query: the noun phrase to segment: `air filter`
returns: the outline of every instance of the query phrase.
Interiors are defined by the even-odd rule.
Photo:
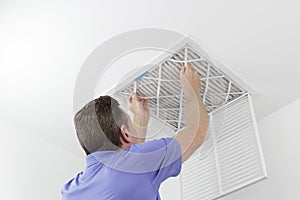
[[[201,78],[201,96],[209,114],[211,124],[209,136],[199,150],[184,164],[181,175],[181,180],[182,196],[184,200],[189,199],[213,199],[218,198],[247,185],[254,183],[267,177],[264,161],[257,130],[255,117],[251,102],[251,94],[254,91],[243,81],[231,71],[216,60],[208,56],[206,52],[197,44],[189,38],[186,38],[168,51],[160,56],[143,69],[114,88],[114,96],[120,99],[126,99],[130,93],[134,92],[149,99],[149,105],[152,116],[159,119],[162,123],[166,124],[175,132],[186,125],[184,110],[185,98],[180,86],[180,67],[184,64],[190,63],[199,74]]]

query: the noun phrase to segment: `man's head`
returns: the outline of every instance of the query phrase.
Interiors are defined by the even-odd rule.
[[[80,144],[86,153],[87,155],[94,152],[98,151],[109,150],[117,150],[121,148],[125,148],[129,147],[132,143],[136,143],[136,138],[131,135],[136,133],[133,127],[131,120],[129,116],[124,110],[119,107],[119,103],[113,98],[109,96],[100,96],[100,97],[88,103],[79,111],[75,114],[74,118],[74,122],[77,135]]]

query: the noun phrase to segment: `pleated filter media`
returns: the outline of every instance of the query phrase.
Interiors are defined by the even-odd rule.
[[[149,99],[149,104],[151,116],[160,120],[162,124],[167,126],[172,129],[175,133],[186,125],[184,109],[185,97],[181,90],[179,73],[181,65],[190,63],[199,74],[201,78],[201,91],[200,93],[208,111],[210,120],[210,127],[209,134],[202,146],[195,152],[189,160],[184,163],[180,174],[181,194],[182,199],[187,200],[193,200],[198,199],[205,200],[216,199],[237,190],[266,178],[267,174],[258,133],[255,116],[251,100],[252,89],[230,70],[214,59],[209,57],[205,51],[199,45],[189,38],[185,38],[168,51],[152,61],[149,67],[145,67],[118,85],[113,91],[115,97],[125,100],[130,93],[134,92]]]

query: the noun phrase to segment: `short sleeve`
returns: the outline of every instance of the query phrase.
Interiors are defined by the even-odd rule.
[[[148,173],[151,181],[155,189],[158,189],[161,183],[165,180],[170,177],[176,176],[180,173],[181,169],[182,161],[182,154],[180,146],[178,142],[175,138],[163,138],[161,139],[155,140],[139,144],[133,145],[131,151],[141,154],[144,164],[149,171]]]

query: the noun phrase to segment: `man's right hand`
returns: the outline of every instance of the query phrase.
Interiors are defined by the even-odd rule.
[[[199,74],[194,70],[190,64],[186,66],[181,68],[180,77],[182,89],[185,94],[186,98],[184,109],[186,124],[185,128],[178,133],[174,138],[179,142],[182,152],[182,162],[186,161],[202,144],[208,132],[209,127],[209,123],[208,116],[204,103],[202,101],[200,94],[200,86],[201,88],[200,78]]]
[[[182,89],[187,96],[193,95],[193,93],[196,93],[196,95],[200,95],[200,90],[201,86],[200,77],[196,70],[193,69],[191,64],[187,64],[186,66],[182,66],[181,68],[180,75],[180,80]]]

